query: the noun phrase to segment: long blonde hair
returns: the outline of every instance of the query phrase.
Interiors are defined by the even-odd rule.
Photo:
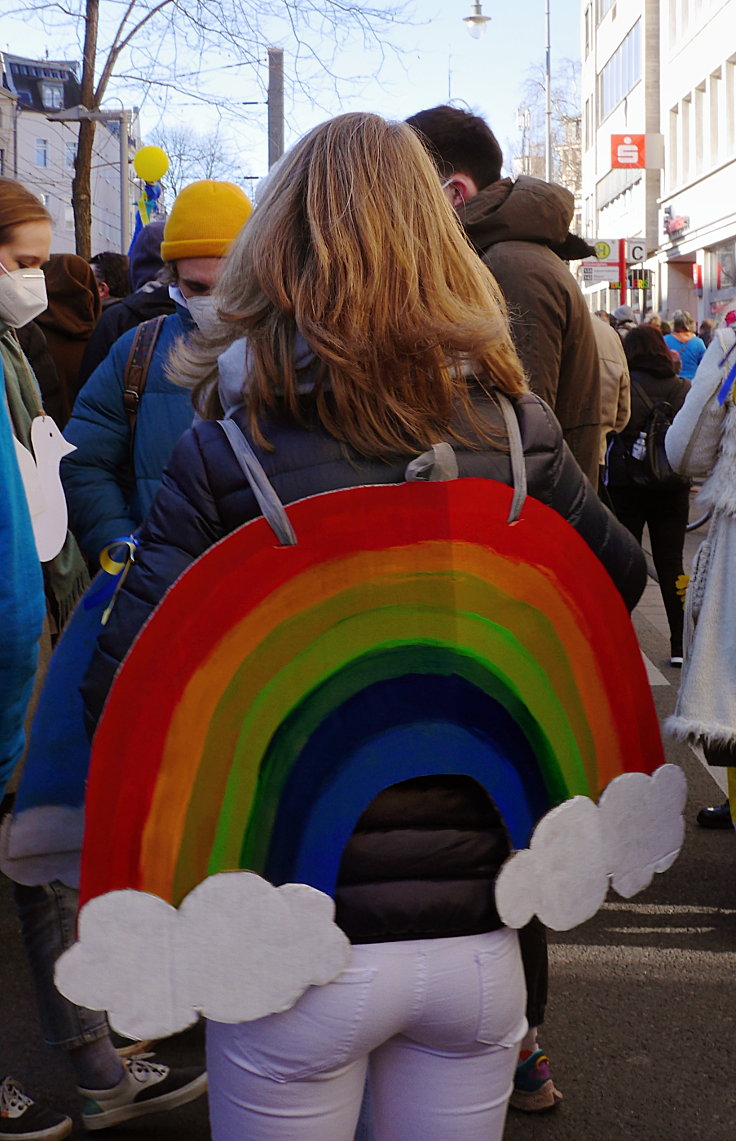
[[[173,353],[169,374],[180,383],[194,385],[194,403],[204,416],[217,416],[216,357],[237,338],[247,337],[251,365],[243,389],[253,435],[263,444],[262,415],[277,407],[304,424],[304,401],[299,394],[294,359],[294,335],[299,332],[317,359],[313,406],[325,430],[363,454],[378,456],[421,450],[442,436],[472,444],[491,437],[483,413],[472,399],[466,373],[472,371],[482,387],[495,386],[510,394],[526,391],[526,380],[510,339],[504,303],[494,279],[468,243],[443,193],[433,164],[409,126],[362,113],[342,115],[310,131],[281,161],[254,213],[231,248],[215,296],[221,323],[209,339],[199,336]]]

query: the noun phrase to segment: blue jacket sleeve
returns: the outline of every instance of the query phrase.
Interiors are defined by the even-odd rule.
[[[24,719],[33,684],[44,613],[43,582],[24,491],[15,455],[15,450],[5,397],[5,381],[0,360],[0,531],[0,559],[2,563],[0,578],[0,750],[0,800],[6,783],[22,751]]]
[[[127,359],[135,332],[131,330],[116,342],[109,354],[92,374],[77,396],[71,417],[64,431],[65,438],[77,448],[62,460],[61,473],[68,505],[70,526],[92,566],[96,567],[101,550],[112,540],[132,533],[137,525],[129,510],[125,486],[130,450],[130,432],[123,401],[123,381]]]

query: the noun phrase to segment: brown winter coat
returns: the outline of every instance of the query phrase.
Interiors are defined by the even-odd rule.
[[[609,432],[620,433],[628,424],[631,408],[630,380],[628,364],[621,339],[615,330],[598,317],[592,316],[591,320],[598,349],[600,372],[601,396],[601,439],[600,464],[605,465],[607,438]]]
[[[63,427],[69,418],[76,395],[80,387],[80,367],[85,348],[101,312],[101,303],[93,270],[84,259],[74,254],[54,254],[44,266],[49,307],[36,319],[44,332],[50,353],[56,366],[62,390],[63,414],[59,426]]]
[[[505,178],[485,188],[466,203],[459,216],[470,240],[494,274],[508,304],[513,338],[533,390],[554,409],[566,440],[583,471],[595,485],[598,477],[600,434],[600,389],[598,355],[589,313],[579,287],[561,257],[571,257],[569,226],[573,216],[574,197],[561,186],[522,176],[515,181]]]

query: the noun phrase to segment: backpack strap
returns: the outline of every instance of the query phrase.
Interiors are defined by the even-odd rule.
[[[284,507],[275,490],[268,479],[263,467],[250,444],[234,420],[227,418],[218,421],[249,484],[264,517],[282,546],[297,545],[297,538]]]
[[[123,380],[123,401],[129,427],[130,439],[130,457],[132,462],[137,415],[141,397],[146,385],[148,373],[154,349],[166,315],[160,315],[138,325],[131,346],[126,363]]]
[[[644,404],[648,413],[652,413],[654,406],[654,402],[640,383],[632,378],[631,380],[631,384]]]

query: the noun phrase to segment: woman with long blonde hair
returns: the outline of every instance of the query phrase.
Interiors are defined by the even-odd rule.
[[[563,442],[560,429],[549,408],[531,394],[511,342],[502,299],[490,274],[467,244],[429,158],[409,127],[367,114],[348,114],[315,128],[292,149],[271,177],[248,226],[233,246],[216,294],[219,322],[210,335],[180,348],[170,363],[173,377],[192,386],[202,420],[180,441],[140,538],[139,547],[84,688],[88,709],[97,717],[116,669],[144,620],[188,563],[261,510],[218,419],[224,412],[246,438],[275,493],[285,504],[332,489],[403,482],[408,463],[441,440],[453,447],[460,475],[512,483],[511,450],[499,394],[520,428],[529,491],[569,520],[602,559],[629,605],[636,603],[646,577],[640,549],[600,503]],[[335,894],[336,920],[353,944],[351,966],[333,983],[309,989],[291,1010],[237,1026],[211,1022],[208,1027],[211,1118],[215,1141],[351,1141],[367,1077],[371,1086],[375,1141],[499,1141],[521,1040],[525,1031],[523,975],[516,933],[504,927],[495,909],[493,881],[509,847],[500,818],[485,793],[470,778],[424,777],[393,786],[378,795],[361,817],[346,847]]]

